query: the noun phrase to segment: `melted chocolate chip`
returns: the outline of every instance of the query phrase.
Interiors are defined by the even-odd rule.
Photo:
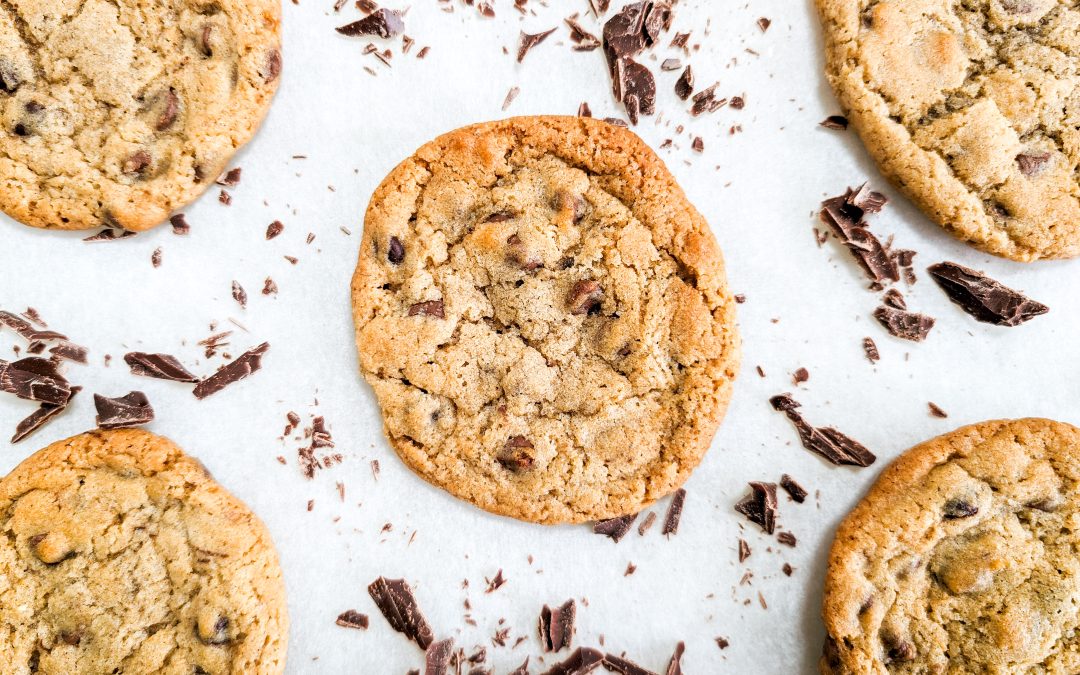
[[[180,106],[179,98],[174,89],[170,87],[157,97],[152,108],[156,113],[156,117],[154,125],[155,130],[160,131],[166,130],[173,125],[178,115]]]
[[[141,175],[145,174],[150,167],[153,160],[149,153],[143,150],[139,150],[134,153],[125,160],[122,165],[122,171],[126,174],[137,174]]]
[[[515,472],[522,472],[531,468],[535,460],[533,452],[534,448],[533,443],[523,436],[517,435],[510,437],[496,455],[496,460],[503,468]]]
[[[405,250],[403,245],[399,238],[395,236],[391,236],[389,242],[387,256],[388,261],[396,266],[403,262],[405,255]]]
[[[948,500],[945,505],[943,510],[943,514],[946,519],[961,519],[971,517],[977,514],[979,510],[977,506],[964,499],[957,498]]]
[[[1042,152],[1040,153],[1023,153],[1016,156],[1016,162],[1021,173],[1026,176],[1031,177],[1040,173],[1048,163],[1051,157],[1050,152]]]
[[[571,314],[582,315],[589,313],[600,306],[603,300],[603,290],[598,282],[594,280],[580,280],[575,283],[568,294],[566,302]]]

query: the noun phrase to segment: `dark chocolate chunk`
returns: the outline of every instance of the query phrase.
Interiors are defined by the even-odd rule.
[[[266,240],[270,240],[281,234],[284,229],[284,224],[276,220],[268,225],[265,236]]]
[[[1049,152],[1042,152],[1040,153],[1022,153],[1016,156],[1016,161],[1020,171],[1024,175],[1030,177],[1039,173],[1049,161],[1051,156]]]
[[[869,337],[865,337],[863,340],[863,347],[866,357],[871,363],[875,363],[880,360],[880,354],[876,345],[873,339]]]
[[[971,517],[977,514],[979,510],[977,506],[964,499],[957,498],[948,500],[944,507],[944,517],[951,520]]]
[[[593,310],[599,308],[603,300],[603,290],[598,282],[594,280],[588,279],[575,282],[567,296],[566,302],[571,314],[578,315],[588,314]]]
[[[730,646],[730,642],[727,638],[721,637],[716,637],[715,641],[719,649],[723,650]]]
[[[675,87],[675,94],[682,100],[687,100],[693,92],[694,79],[692,69],[688,64],[676,82]]]
[[[935,319],[929,316],[914,312],[907,311],[885,306],[879,306],[874,312],[874,316],[893,336],[915,342],[924,341],[935,324]]]
[[[797,543],[797,540],[794,534],[789,532],[782,532],[777,535],[777,539],[780,543],[791,547],[795,547]]]
[[[503,468],[515,472],[521,472],[530,469],[534,462],[533,443],[520,434],[510,437],[496,456],[496,460]]]
[[[123,173],[144,175],[151,166],[153,160],[150,154],[144,150],[138,150],[128,157],[123,163],[121,169]]]
[[[260,369],[262,356],[269,350],[269,343],[265,342],[242,354],[234,360],[218,369],[214,374],[198,382],[193,391],[196,398],[203,399],[222,390],[229,385],[247,377]]]
[[[671,500],[662,529],[662,535],[676,534],[678,528],[682,513],[686,495],[686,489],[680,488],[674,494]]]
[[[850,188],[843,195],[824,200],[819,216],[822,222],[830,227],[834,233],[849,250],[867,275],[876,284],[900,281],[900,271],[895,255],[869,229],[863,218],[864,214],[878,212],[887,200],[882,194],[869,191],[864,185],[854,189]]]
[[[604,659],[604,654],[596,649],[579,647],[564,661],[547,670],[543,675],[585,675],[596,670],[601,666]]]
[[[41,428],[54,418],[66,410],[71,400],[82,388],[77,386],[73,386],[68,401],[59,405],[43,403],[32,413],[17,424],[15,432],[10,442],[14,444],[28,437]]]
[[[685,644],[682,642],[678,642],[664,675],[683,675],[683,672],[681,668],[681,659],[685,649]]]
[[[885,305],[896,309],[903,310],[907,309],[906,301],[901,293],[893,288],[887,290],[883,296],[882,301]]]
[[[124,360],[129,366],[133,374],[178,382],[198,382],[198,378],[187,370],[176,358],[167,354],[157,353],[131,352],[124,355]]]
[[[796,503],[803,503],[809,493],[788,474],[783,474],[780,481],[780,485]]]
[[[110,398],[94,393],[94,402],[97,413],[96,423],[99,428],[106,429],[114,429],[138,426],[151,422],[154,418],[154,411],[146,395],[140,391],[133,391],[123,396],[116,398]]]
[[[441,319],[445,319],[445,312],[443,300],[435,300],[433,301],[426,301],[412,304],[409,308],[408,312],[408,316],[431,316]]]
[[[540,639],[545,652],[557,652],[565,648],[570,649],[575,629],[576,603],[571,598],[555,610],[544,604],[540,614],[538,625]]]
[[[914,646],[911,642],[890,633],[885,633],[882,638],[883,646],[885,647],[886,657],[885,661],[886,665],[893,663],[900,663],[910,661],[914,659],[916,655],[916,651]]]
[[[772,23],[770,19],[766,17],[760,17],[756,22],[758,26],[762,33],[766,32]]]
[[[425,656],[425,675],[448,675],[452,657],[454,653],[454,640],[451,638],[430,644],[426,649]]]
[[[844,116],[840,115],[830,115],[821,122],[820,121],[820,126],[830,129],[837,130],[846,130],[850,121]]]
[[[1047,306],[1027,298],[1019,292],[1009,288],[980,272],[951,262],[941,262],[929,267],[928,271],[950,300],[978,321],[1001,326],[1017,326],[1050,310]]]
[[[236,167],[231,169],[217,179],[216,183],[221,186],[228,187],[234,187],[240,183],[242,173],[242,169],[240,167]]]
[[[758,482],[749,482],[751,493],[746,496],[735,505],[735,510],[743,515],[752,522],[759,525],[766,533],[772,534],[775,527],[775,517],[777,508],[776,489],[776,483]]]
[[[691,148],[696,152],[703,152],[704,148],[704,142],[701,136],[695,136],[692,141]]]
[[[794,384],[796,385],[807,382],[809,379],[809,371],[805,367],[801,367],[795,371],[792,376]]]
[[[391,236],[389,242],[387,254],[387,258],[389,262],[395,265],[399,265],[403,262],[405,255],[405,250],[403,245],[399,238],[395,236]]]
[[[337,32],[349,36],[368,35],[389,38],[399,34],[404,31],[404,23],[400,12],[382,8],[359,20],[337,28]]]
[[[555,32],[556,27],[536,34],[528,34],[524,32],[520,33],[517,55],[517,62],[521,63],[529,51],[534,47],[546,40],[551,34]]]
[[[433,642],[433,632],[418,607],[410,586],[402,579],[387,579],[381,576],[368,586],[369,593],[383,615],[394,629],[417,643],[425,651]]]
[[[170,217],[170,222],[174,234],[179,235],[186,235],[190,233],[190,226],[183,213],[177,213]]]
[[[339,626],[357,629],[367,629],[369,625],[369,619],[367,615],[360,613],[355,610],[350,609],[340,614],[337,618],[335,623]]]
[[[593,528],[593,532],[607,536],[617,543],[630,529],[638,514],[635,513],[610,519],[595,521]]]
[[[801,442],[805,448],[838,465],[853,465],[863,467],[871,465],[876,459],[875,455],[862,445],[839,431],[830,427],[820,428],[810,425],[796,409],[801,406],[790,395],[782,394],[771,398],[770,403],[777,411],[785,413],[795,426],[799,434]]]
[[[587,102],[582,102],[579,106],[577,114],[580,117],[592,117],[592,112]]]
[[[52,360],[36,357],[28,357],[10,363],[0,360],[0,391],[13,394],[21,398],[56,405],[64,405],[71,399],[71,385],[60,373],[56,364]]]
[[[648,670],[624,657],[608,653],[604,657],[602,666],[608,671],[618,673],[621,675],[655,675],[652,671]]]
[[[932,402],[928,402],[928,407],[931,415],[938,418],[948,418],[948,413],[936,404]]]

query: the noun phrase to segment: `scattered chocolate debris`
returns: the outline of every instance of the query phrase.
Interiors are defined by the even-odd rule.
[[[544,604],[540,614],[538,625],[540,639],[544,652],[557,652],[565,648],[570,649],[575,629],[576,603],[571,598],[555,610]]]
[[[218,201],[222,204],[227,206],[232,204],[232,199],[231,195],[224,190],[219,191]]]
[[[36,410],[17,424],[15,432],[10,442],[14,444],[28,437],[66,410],[71,400],[82,388],[78,386],[73,386],[68,401],[59,405],[42,402]]]
[[[780,532],[777,536],[777,540],[782,544],[792,547],[796,547],[797,541],[795,535],[789,532]]]
[[[425,655],[425,675],[448,675],[451,659],[454,653],[453,648],[454,640],[451,638],[431,644],[426,650]]]
[[[216,180],[217,185],[225,187],[234,187],[240,183],[242,169],[239,167],[235,167],[225,173]]]
[[[485,582],[487,583],[487,587],[485,591],[486,594],[490,594],[505,584],[506,580],[504,576],[501,567],[492,579],[485,578]]]
[[[887,202],[887,198],[882,194],[868,190],[864,184],[858,188],[850,188],[842,195],[824,200],[819,214],[821,221],[828,226],[848,249],[873,283],[879,285],[900,280],[900,271],[896,254],[871,233],[863,216],[867,213],[877,213]]]
[[[582,102],[579,106],[577,116],[582,117],[592,117],[592,112],[587,102]]]
[[[785,414],[797,428],[803,447],[838,465],[853,465],[863,467],[871,465],[876,459],[875,455],[858,442],[835,429],[830,427],[818,428],[809,424],[796,409],[801,405],[787,394],[771,397],[770,402],[774,409]]]
[[[355,610],[350,609],[340,614],[337,618],[335,623],[339,626],[356,629],[367,629],[369,625],[369,619],[367,615],[360,613]]]
[[[760,17],[756,22],[758,26],[762,33],[766,32],[772,23],[770,19],[766,17]]]
[[[681,659],[685,649],[685,644],[682,642],[678,642],[676,646],[668,666],[665,672],[665,675],[683,675],[681,667]]]
[[[780,481],[780,485],[796,503],[801,503],[805,502],[808,492],[788,474],[783,474]]]
[[[921,342],[926,338],[935,324],[935,319],[929,316],[885,306],[879,306],[874,312],[874,316],[893,336],[915,342]]]
[[[615,518],[598,521],[594,523],[593,532],[607,536],[617,543],[628,532],[638,515],[636,513]]]
[[[95,234],[85,238],[81,241],[92,243],[122,239],[136,236],[137,232],[116,228],[108,228],[108,227]]]
[[[748,543],[745,540],[740,538],[738,541],[738,554],[739,562],[742,563],[751,556],[751,550]]]
[[[794,372],[792,377],[795,385],[807,382],[809,379],[809,371],[804,367],[800,367]]]
[[[186,219],[185,215],[182,213],[177,213],[170,217],[170,223],[174,234],[182,236],[190,233],[190,226]]]
[[[873,339],[869,337],[865,337],[863,340],[863,347],[866,357],[871,363],[875,363],[880,360],[880,354],[876,345]]]
[[[676,82],[675,87],[675,94],[682,100],[687,100],[693,92],[693,87],[694,79],[692,69],[688,64]]]
[[[933,402],[928,402],[928,406],[930,414],[934,417],[941,418],[943,419],[948,417],[947,412]]]
[[[730,104],[731,108],[738,110],[742,110],[745,106],[745,99],[740,96],[735,96],[730,99]]]
[[[243,379],[260,369],[262,356],[269,350],[269,343],[265,342],[242,354],[234,360],[218,369],[215,373],[202,380],[195,386],[193,393],[197,399],[203,399],[222,390],[227,386]]]
[[[156,268],[160,267],[162,263],[162,248],[158,247],[152,252],[151,259],[152,266]]]
[[[735,506],[735,510],[743,515],[752,522],[758,525],[768,534],[772,534],[775,527],[775,518],[777,506],[776,491],[776,484],[764,482],[750,482],[751,493],[738,502]]]
[[[516,60],[520,64],[531,49],[545,41],[551,34],[555,32],[556,28],[551,29],[535,34],[528,34],[522,31],[519,37],[519,43]]]
[[[10,393],[20,398],[61,406],[66,404],[71,399],[71,385],[59,372],[57,364],[51,360],[37,357],[28,357],[10,363],[0,360],[0,391]]]
[[[233,279],[231,291],[233,299],[243,308],[246,308],[247,300],[247,294],[240,283]]]
[[[425,651],[433,642],[433,632],[418,607],[411,588],[404,579],[388,579],[380,576],[368,586],[369,593],[380,611],[394,629],[417,643]]]
[[[284,229],[283,222],[275,220],[268,225],[265,236],[266,240],[270,240],[276,237],[282,233]]]
[[[400,12],[382,8],[359,20],[337,28],[337,32],[347,36],[369,35],[384,38],[390,38],[404,31],[404,23]]]
[[[638,567],[631,562],[629,562],[623,576],[628,576],[632,574],[636,571],[637,568]]]
[[[662,535],[676,534],[678,528],[682,513],[686,495],[686,489],[680,488],[674,494],[669,505],[662,531]]]
[[[978,321],[1001,326],[1014,327],[1049,311],[1048,307],[1025,296],[978,271],[950,262],[942,262],[928,267],[930,275],[946,294],[952,302]]]
[[[613,93],[616,99],[623,104],[632,123],[636,123],[639,114],[652,115],[655,111],[655,81],[650,70],[632,58],[645,49],[654,45],[661,31],[669,27],[673,12],[668,4],[646,0],[625,6],[604,24],[602,44],[613,84]]]
[[[845,116],[839,115],[830,115],[818,124],[823,127],[834,130],[845,130],[848,128],[849,122]]]
[[[124,396],[117,398],[110,398],[94,393],[94,402],[97,413],[96,420],[97,426],[102,429],[117,429],[137,426],[149,423],[154,420],[154,411],[146,395],[140,391],[132,391]]]
[[[661,71],[672,71],[680,69],[682,67],[682,63],[680,59],[674,58],[669,58],[664,60],[661,64]]]
[[[176,358],[168,354],[158,353],[130,352],[124,355],[124,360],[129,366],[133,374],[167,380],[192,383],[198,382],[198,378],[187,370]]]
[[[584,647],[579,647],[564,661],[547,670],[543,675],[584,675],[597,669],[602,664],[605,654],[595,649]]]
[[[698,116],[707,112],[711,113],[719,109],[728,103],[726,98],[717,98],[715,93],[718,83],[714,84],[696,94],[691,98],[692,104],[690,111],[692,116]]]
[[[508,674],[510,675],[529,675],[529,657],[526,657],[525,661],[519,666],[515,669]]]

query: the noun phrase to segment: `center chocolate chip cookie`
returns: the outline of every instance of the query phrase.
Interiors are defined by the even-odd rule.
[[[820,669],[823,674],[946,673],[1080,673],[1080,558],[1077,553],[1080,512],[1080,429],[1044,418],[976,423],[914,447],[887,468],[866,497],[839,527],[830,555],[823,609],[827,638]]]
[[[0,4],[0,209],[29,226],[80,230],[104,225],[142,231],[163,222],[171,211],[184,206],[215,181],[234,152],[251,138],[270,104],[282,66],[279,44],[279,0],[84,0],[11,0]]]
[[[542,523],[577,522],[634,513],[681,485],[705,454],[728,403],[739,357],[733,298],[727,288],[720,251],[712,233],[655,154],[629,130],[587,118],[525,117],[467,127],[433,140],[396,168],[377,189],[369,206],[352,293],[361,370],[379,398],[388,438],[400,457],[423,478],[489,511]]]
[[[0,482],[0,671],[6,675],[99,675],[106,673],[189,675],[278,675],[284,671],[288,628],[284,586],[274,547],[263,524],[247,508],[213,481],[204,468],[166,439],[139,430],[96,431],[60,441],[34,454]]]

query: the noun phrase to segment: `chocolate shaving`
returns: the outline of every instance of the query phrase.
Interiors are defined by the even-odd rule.
[[[556,27],[536,34],[528,34],[522,31],[519,37],[519,43],[516,60],[520,64],[530,50],[544,41],[555,31]]]
[[[281,234],[284,229],[284,226],[282,222],[276,220],[268,225],[265,236],[266,240],[270,240]]]
[[[227,386],[247,377],[260,369],[262,356],[269,350],[269,343],[265,342],[242,354],[234,360],[218,369],[215,373],[199,382],[192,391],[197,399],[203,399],[222,390]]]
[[[748,519],[758,525],[768,534],[772,534],[775,527],[775,518],[777,506],[776,491],[776,483],[750,482],[751,493],[738,502],[734,507],[736,511],[742,514]]]
[[[1025,296],[978,271],[950,262],[941,262],[929,267],[928,271],[950,300],[978,321],[1000,326],[1014,327],[1049,311],[1048,307]]]
[[[425,618],[420,611],[410,586],[404,579],[387,579],[381,576],[368,586],[369,593],[380,611],[393,628],[418,644],[425,651],[433,642],[433,633]]]
[[[124,355],[124,360],[129,366],[132,374],[179,382],[198,382],[198,378],[187,370],[176,358],[168,354],[157,353],[131,352]]]
[[[28,437],[43,427],[54,418],[66,410],[71,400],[82,388],[78,386],[73,386],[68,401],[59,405],[43,403],[32,413],[17,424],[15,432],[10,442],[14,444]]]
[[[807,382],[810,376],[808,370],[804,367],[800,367],[794,372],[792,376],[793,382],[796,385]]]
[[[807,449],[838,465],[853,465],[863,467],[871,465],[876,459],[875,455],[858,442],[835,429],[828,427],[820,428],[810,425],[796,409],[801,405],[786,393],[771,398],[770,403],[776,410],[784,413],[796,427],[803,445]]]
[[[665,672],[665,675],[682,675],[681,663],[681,659],[685,649],[685,645],[682,641],[677,644],[668,666]]]
[[[821,122],[820,121],[820,126],[834,130],[845,130],[848,128],[849,122],[845,116],[839,115],[830,115]]]
[[[367,629],[369,625],[369,619],[367,615],[360,613],[355,610],[350,609],[340,614],[334,622],[339,626],[356,629]]]
[[[404,23],[400,12],[382,8],[359,20],[337,28],[337,32],[347,36],[371,35],[385,38],[389,38],[404,32]]]
[[[676,534],[678,528],[682,513],[686,495],[686,489],[680,488],[674,494],[671,500],[662,529],[662,535]]]
[[[876,345],[873,339],[869,337],[865,337],[863,340],[863,347],[866,357],[871,363],[875,363],[880,360],[880,354]]]
[[[545,604],[541,610],[538,625],[540,639],[544,652],[557,652],[565,648],[570,648],[575,630],[576,604],[574,600],[570,599],[554,610]]]
[[[133,391],[123,396],[116,398],[111,398],[98,394],[94,394],[94,402],[97,413],[96,420],[97,426],[102,429],[115,429],[139,426],[154,421],[154,411],[146,395],[140,391]]]
[[[782,544],[792,547],[796,547],[797,541],[795,535],[789,532],[782,532],[777,535],[778,541]]]
[[[487,585],[485,592],[486,594],[490,594],[502,586],[506,583],[506,579],[503,575],[502,569],[500,568],[492,579],[485,578]]]
[[[932,402],[928,402],[928,407],[931,415],[935,417],[944,419],[948,417],[948,413],[936,404]]]
[[[676,82],[675,87],[675,94],[682,100],[687,100],[693,92],[693,87],[694,79],[692,69],[688,64]]]
[[[756,22],[758,26],[762,33],[766,32],[772,23],[770,19],[766,17],[760,17]]]
[[[882,301],[885,305],[896,309],[903,310],[907,310],[907,305],[906,301],[901,293],[895,289],[889,289],[883,296]]]
[[[547,670],[543,675],[584,675],[593,671],[600,667],[604,659],[604,654],[596,649],[579,647],[564,661]]]
[[[653,672],[623,657],[608,653],[604,656],[603,665],[606,670],[624,675],[655,675]]]
[[[48,359],[36,357],[28,357],[10,363],[0,360],[0,391],[10,393],[20,398],[56,405],[64,405],[71,399],[71,387],[68,381],[60,374],[56,363]]]
[[[431,644],[426,650],[425,655],[425,675],[448,675],[451,659],[454,653],[453,646],[455,641],[451,638]]]
[[[788,474],[783,474],[780,481],[780,485],[796,503],[803,503],[809,493]]]
[[[935,324],[935,319],[926,315],[885,306],[879,306],[874,312],[874,316],[893,336],[915,342],[921,342],[926,338]]]
[[[529,657],[526,657],[525,661],[519,666],[515,669],[508,674],[510,675],[529,675]]]
[[[617,543],[630,529],[638,514],[635,513],[615,518],[598,521],[594,523],[593,532],[607,536]]]
[[[584,29],[577,20],[577,14],[565,19],[565,23],[569,26],[570,32],[570,38],[574,45],[573,49],[576,51],[591,51],[601,46],[600,40],[596,36]]]

